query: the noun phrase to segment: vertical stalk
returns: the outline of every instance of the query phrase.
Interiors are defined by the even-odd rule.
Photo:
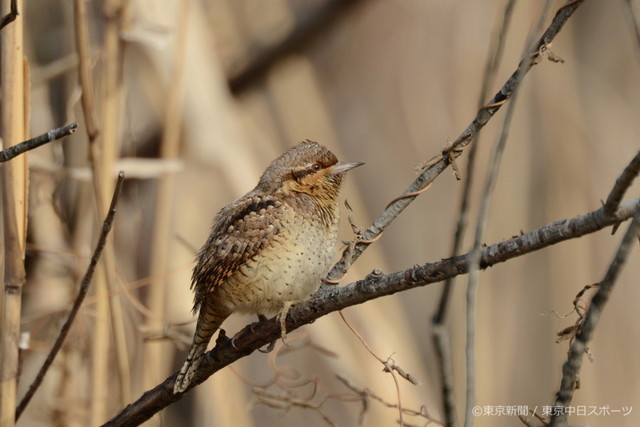
[[[84,0],[74,0],[74,7],[76,40],[79,62],[79,78],[82,89],[82,107],[89,140],[89,154],[93,177],[93,186],[99,217],[105,215],[108,204],[108,196],[113,190],[113,174],[118,153],[119,122],[118,117],[121,105],[121,76],[120,23],[122,4],[121,0],[106,0],[104,6],[105,23],[103,61],[103,77],[100,93],[102,116],[99,130],[95,118],[95,104],[90,67],[88,24]],[[90,424],[95,425],[100,424],[106,418],[109,384],[108,371],[110,335],[110,324],[113,333],[120,388],[120,403],[123,404],[131,399],[130,367],[127,353],[122,311],[119,298],[114,290],[116,282],[115,252],[111,240],[105,248],[104,264],[99,266],[95,289],[96,309],[92,348]]]
[[[19,344],[22,288],[26,280],[24,265],[26,234],[27,202],[27,185],[28,175],[26,155],[22,155],[2,165],[3,189],[2,193],[4,236],[4,289],[2,305],[2,315],[0,367],[0,426],[13,426],[15,422],[16,393],[19,369]],[[23,21],[20,16],[2,30],[0,82],[2,90],[1,111],[2,141],[4,147],[12,146],[26,139],[25,98],[23,28]],[[1,11],[3,16],[10,12],[10,0],[3,0]],[[22,10],[22,2],[18,1],[18,10]]]
[[[164,175],[159,178],[154,212],[155,216],[152,238],[153,242],[150,264],[150,276],[154,278],[156,283],[149,288],[149,306],[152,316],[148,318],[147,331],[161,331],[164,322],[166,291],[166,283],[165,279],[168,263],[174,195],[174,177],[170,175]],[[172,83],[169,90],[164,119],[164,131],[160,149],[160,158],[165,159],[174,159],[178,157],[180,137],[182,128],[182,117],[184,86],[186,45],[188,28],[187,24],[190,2],[188,0],[177,6],[180,11],[176,28],[176,38],[174,46],[173,71]],[[167,343],[158,341],[145,343],[145,358],[144,389],[151,388],[162,379],[168,362],[166,349]]]
[[[104,13],[106,18],[104,38],[104,78],[102,88],[102,133],[100,157],[94,157],[96,163],[101,162],[101,173],[97,183],[102,187],[98,192],[101,215],[106,212],[114,185],[113,174],[119,150],[118,144],[120,127],[119,117],[121,110],[123,98],[122,79],[122,60],[120,35],[124,5],[121,0],[109,0],[105,2]],[[115,249],[111,239],[105,248],[104,261],[104,266],[107,295],[106,301],[113,334],[120,389],[120,404],[124,405],[132,399],[131,383],[131,374],[126,342],[124,319],[120,297],[116,289],[117,282]]]

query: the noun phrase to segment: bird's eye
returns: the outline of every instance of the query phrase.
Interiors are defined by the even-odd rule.
[[[315,163],[312,165],[312,169],[315,171],[317,171],[321,169],[321,167],[319,163]]]

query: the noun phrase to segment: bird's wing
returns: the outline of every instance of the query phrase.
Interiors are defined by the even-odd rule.
[[[210,235],[207,241],[198,253],[196,266],[193,272],[191,285],[194,290],[194,312],[199,308],[206,295],[232,275],[249,259],[255,256],[272,241],[282,230],[280,215],[283,203],[270,196],[262,194],[258,195],[250,193],[228,205],[219,212],[214,221]]]

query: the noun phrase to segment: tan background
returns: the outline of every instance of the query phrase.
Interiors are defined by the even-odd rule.
[[[344,192],[362,229],[415,178],[415,166],[435,155],[468,125],[475,114],[490,41],[505,4],[501,1],[370,0],[345,9],[317,37],[277,63],[261,78],[236,95],[228,90],[227,77],[259,52],[277,43],[324,1],[249,0],[189,1],[135,0],[127,3],[121,14],[117,120],[114,128],[119,164],[129,175],[115,227],[115,293],[121,307],[130,371],[130,396],[134,398],[175,371],[185,355],[174,343],[189,341],[194,324],[176,325],[192,320],[189,280],[194,248],[203,243],[216,210],[251,189],[270,160],[301,139],[314,139],[328,146],[342,159],[368,163],[350,174]],[[485,242],[493,243],[544,224],[598,208],[621,170],[640,147],[640,53],[624,3],[585,1],[553,43],[553,52],[565,59],[564,65],[542,60],[526,78],[520,94],[490,216]],[[23,328],[32,332],[31,350],[25,355],[19,395],[23,394],[50,345],[86,265],[97,220],[89,174],[76,68],[72,3],[29,0],[24,11],[26,52],[31,65],[31,130],[34,135],[76,119],[82,128],[70,139],[31,152],[30,247]],[[604,231],[495,266],[480,276],[477,331],[477,404],[484,406],[527,405],[531,408],[552,404],[568,343],[555,344],[555,332],[573,323],[576,315],[561,320],[549,312],[569,312],[574,295],[585,285],[601,280],[621,235]],[[111,325],[90,297],[49,377],[20,422],[24,425],[89,425],[105,421],[123,406],[121,367],[116,361]],[[574,404],[633,408],[630,414],[571,418],[574,424],[636,426],[640,419],[640,401],[638,252],[635,247],[590,346],[595,362],[585,362]],[[421,381],[417,387],[401,381],[402,406],[418,410],[423,404],[434,418],[441,419],[438,379],[429,325],[442,287],[440,283],[350,308],[343,313],[379,356],[392,358]],[[315,409],[275,409],[257,403],[253,385],[267,383],[275,374],[268,355],[254,354],[223,371],[151,420],[148,425],[238,426],[327,425]],[[447,170],[427,193],[418,198],[353,267],[343,283],[362,277],[376,267],[387,273],[449,256],[462,184]],[[333,358],[309,346],[277,358],[278,365],[295,367],[305,378],[317,377],[320,385],[314,401],[350,392],[333,377],[336,372],[391,403],[397,402],[393,381],[335,313],[302,329],[313,344],[334,352]],[[515,69],[528,33],[539,14],[542,2],[518,2],[515,9],[502,64],[490,89],[492,95]],[[106,108],[103,87],[106,21],[103,2],[88,1],[92,64],[98,115]],[[450,316],[459,416],[464,405],[464,299],[466,276],[457,281]],[[356,425],[361,403],[329,399],[321,411],[340,426]],[[488,156],[505,113],[501,111],[487,126],[480,139],[478,180],[483,178]],[[160,161],[159,147],[164,129],[181,124],[178,159]],[[371,400],[365,423],[370,426],[394,425],[398,411]],[[96,369],[96,320],[107,325],[104,369]],[[477,426],[519,425],[515,417],[477,417]],[[236,315],[223,326],[232,334],[252,319]],[[292,389],[301,400],[312,394],[310,385]],[[164,334],[174,338],[144,343],[143,338]],[[180,22],[186,23],[185,45],[179,45]],[[481,180],[476,182],[472,213],[476,212]],[[343,220],[342,239],[354,237]],[[426,421],[408,416],[407,422],[422,426]],[[154,228],[154,219],[164,215],[165,225]],[[185,3],[191,5],[185,21],[180,21]],[[267,390],[281,396],[284,392],[273,385]]]

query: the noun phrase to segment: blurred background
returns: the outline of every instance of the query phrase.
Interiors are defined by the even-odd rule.
[[[118,169],[127,176],[113,232],[90,294],[53,368],[18,424],[82,426],[101,424],[180,367],[194,328],[190,276],[196,250],[204,243],[216,211],[253,188],[268,162],[306,137],[326,145],[342,160],[367,162],[348,176],[344,196],[351,204],[353,221],[363,229],[416,177],[416,166],[436,155],[469,124],[477,112],[484,68],[507,1],[361,0],[139,0],[69,1],[29,0],[21,13],[30,87],[30,131],[33,136],[76,120],[80,129],[72,136],[28,154],[30,174],[26,285],[23,298],[22,330],[30,332],[30,347],[23,352],[18,397],[23,395],[46,355],[75,296],[90,257]],[[519,95],[485,238],[491,244],[554,221],[598,209],[622,169],[638,151],[640,132],[640,51],[626,1],[584,2],[554,41],[551,49],[566,62],[541,61],[526,77]],[[267,355],[255,353],[220,372],[150,420],[146,425],[224,426],[353,425],[382,426],[397,425],[397,387],[335,312],[291,334],[292,348]],[[563,319],[551,312],[570,313],[574,296],[586,285],[601,280],[623,233],[606,230],[500,264],[481,274],[477,310],[477,404],[483,407],[526,405],[530,410],[552,404],[569,344],[556,342],[556,332],[575,323],[575,313]],[[574,405],[610,407],[612,414],[571,417],[572,424],[635,426],[640,422],[640,328],[636,312],[640,300],[638,251],[635,247],[590,345],[594,361],[584,363]],[[401,405],[443,421],[437,365],[431,339],[431,321],[443,286],[439,283],[346,309],[343,315],[382,359],[389,357],[420,381],[419,386],[400,381]],[[353,266],[341,284],[363,277],[375,268],[389,273],[450,256],[463,183],[446,170],[385,232]],[[516,68],[526,40],[542,9],[543,1],[519,1],[513,10],[502,61],[489,87],[488,101]],[[466,275],[457,280],[447,324],[450,328],[459,422],[464,408],[464,337]],[[481,133],[471,207],[472,228],[490,151],[502,126],[503,108]],[[88,69],[93,91],[91,112],[98,133],[89,140],[78,73],[81,64]],[[519,426],[514,416],[478,416],[477,426]],[[231,335],[255,318],[235,315],[223,327]],[[78,58],[78,31],[88,29],[88,58]],[[348,241],[355,237],[344,216],[340,237]],[[367,405],[337,375],[355,388],[371,392]],[[404,415],[407,425],[427,425],[426,417]],[[563,1],[555,1],[545,27]],[[100,179],[93,185],[91,157]],[[464,172],[466,153],[457,161]],[[464,252],[473,240],[466,233]]]

